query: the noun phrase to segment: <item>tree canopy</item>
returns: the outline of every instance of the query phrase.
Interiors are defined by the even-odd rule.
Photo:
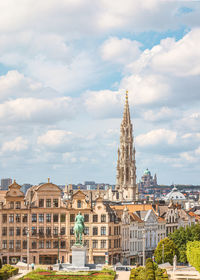
[[[168,238],[163,238],[158,244],[156,250],[155,248],[154,256],[157,263],[159,264],[163,262],[163,252],[164,254],[164,262],[169,262],[171,265],[173,262],[173,258],[176,253],[176,247],[173,241],[174,240],[172,240]]]
[[[195,224],[197,225],[188,226],[185,228],[181,227],[169,236],[170,239],[173,240],[174,244],[176,245],[177,251],[177,256],[178,262],[186,263],[187,261],[186,250],[187,242],[190,241],[200,241],[200,226],[199,224]]]

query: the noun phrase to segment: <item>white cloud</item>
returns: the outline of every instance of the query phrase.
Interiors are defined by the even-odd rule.
[[[7,101],[1,104],[0,105],[0,122],[5,123],[12,122],[14,123],[19,121],[30,122],[37,122],[41,123],[55,122],[64,118],[69,118],[69,119],[73,117],[75,112],[73,102],[72,104],[71,98],[67,97],[62,97],[58,98],[54,98],[47,100],[48,99],[25,98],[18,98],[13,100]]]
[[[149,146],[162,145],[169,145],[174,144],[177,138],[177,133],[174,131],[169,130],[162,128],[160,129],[158,129],[147,132],[149,133],[138,135],[136,138],[136,145],[140,146],[141,147]]]
[[[4,153],[9,152],[13,152],[13,153],[22,151],[27,149],[28,147],[28,141],[19,136],[20,137],[16,137],[14,140],[8,141],[4,143],[3,144],[1,148],[1,152]]]
[[[51,146],[56,147],[54,146],[58,146],[68,141],[70,136],[72,135],[72,132],[68,131],[60,130],[49,130],[44,134],[38,137],[37,142],[38,145]]]
[[[159,110],[149,110],[144,112],[143,115],[145,120],[147,121],[151,121],[153,122],[158,121],[158,122],[162,121],[166,121],[172,119],[178,115],[178,114],[177,110],[174,110],[167,107],[161,107],[161,109]]]
[[[161,48],[159,53],[153,57],[152,64],[153,69],[156,69],[156,71],[160,71],[167,72],[177,76],[200,75],[200,29],[198,28],[192,30],[187,34],[180,40],[176,42],[168,39],[163,40],[160,44]]]
[[[103,59],[107,61],[109,61],[115,64],[115,63],[126,64],[137,59],[141,52],[139,48],[141,45],[139,42],[130,40],[125,38],[121,39],[119,39],[116,37],[112,37],[105,41],[101,47],[101,54]]]

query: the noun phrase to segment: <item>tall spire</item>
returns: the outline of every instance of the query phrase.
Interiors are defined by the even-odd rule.
[[[128,90],[126,93],[124,109],[120,132],[120,146],[118,152],[117,171],[117,175],[116,190],[122,192],[123,200],[128,201],[133,201],[137,199],[137,192],[136,177],[135,154],[135,149],[133,139],[132,126],[130,116],[129,106],[128,99]]]
[[[128,94],[128,90],[126,90],[126,94],[125,101],[124,110],[122,123],[125,124],[130,124],[130,113],[129,109]]]

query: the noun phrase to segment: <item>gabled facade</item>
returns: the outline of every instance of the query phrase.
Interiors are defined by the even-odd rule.
[[[75,242],[75,238],[73,230],[76,215],[80,211],[85,220],[85,231],[83,239],[85,244],[88,248],[88,259],[89,263],[108,263],[112,264],[121,261],[121,221],[114,210],[110,208],[109,204],[104,202],[100,195],[93,200],[88,198],[86,194],[79,190],[71,195],[69,199],[62,199],[61,190],[58,186],[49,182],[38,186],[34,186],[29,189],[25,196],[20,189],[21,187],[14,181],[7,192],[1,197],[0,210],[0,247],[3,263],[9,263],[13,264],[20,260],[26,262],[29,254],[28,262],[38,264],[53,264],[60,260],[60,262],[71,262],[72,258],[71,248]]]

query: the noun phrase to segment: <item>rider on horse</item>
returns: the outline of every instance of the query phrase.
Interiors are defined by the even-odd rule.
[[[80,211],[77,216],[76,216],[74,229],[76,240],[75,246],[76,245],[83,245],[82,240],[82,234],[84,231],[85,226],[84,225],[84,218],[81,214]]]

